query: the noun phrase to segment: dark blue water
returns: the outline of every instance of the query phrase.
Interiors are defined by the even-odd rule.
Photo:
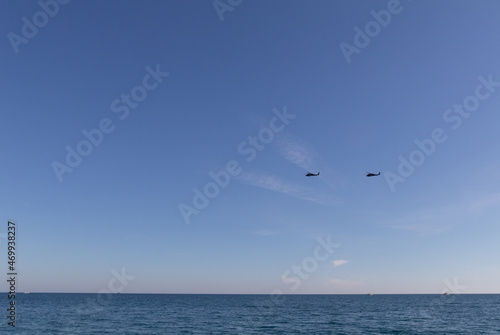
[[[97,294],[39,294],[32,293],[16,295],[16,334],[236,334],[500,334],[500,295],[372,295],[290,295],[271,297],[267,295],[191,295]],[[1,334],[11,329],[7,324],[7,293],[0,299],[2,314],[0,329]]]

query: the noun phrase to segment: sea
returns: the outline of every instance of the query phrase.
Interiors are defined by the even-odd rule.
[[[2,315],[0,329],[1,334],[101,334],[229,334],[233,335],[254,334],[500,334],[500,295],[476,294],[439,295],[435,294],[409,295],[213,295],[179,294],[115,294],[41,293],[15,294],[15,327],[9,326],[9,301],[6,292],[0,300]]]

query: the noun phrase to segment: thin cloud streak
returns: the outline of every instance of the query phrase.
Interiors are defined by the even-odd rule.
[[[262,230],[254,232],[254,234],[262,236],[268,236],[275,235],[277,234],[273,231],[269,230]]]
[[[477,217],[473,219],[473,215],[480,215],[484,212],[498,207],[500,204],[500,192],[496,192],[477,197],[473,200],[465,200],[460,202],[447,205],[440,207],[427,209],[418,211],[402,216],[388,220],[384,220],[382,224],[396,229],[412,231],[422,236],[440,234],[453,228],[458,225],[466,223],[477,222]]]
[[[453,225],[451,224],[453,215],[437,212],[432,212],[428,211],[427,213],[416,213],[403,217],[392,220],[385,223],[395,229],[405,230],[414,232],[421,236],[439,234],[450,229]]]
[[[485,196],[473,201],[470,206],[470,210],[474,212],[480,212],[485,210],[485,209],[493,206],[498,207],[500,204],[500,192],[498,193],[493,193]]]
[[[338,205],[341,201],[332,196],[319,192],[309,187],[306,187],[297,183],[292,183],[282,180],[281,180],[274,176],[265,174],[249,173],[243,173],[236,179],[241,183],[262,188],[281,193],[297,198],[329,206]]]

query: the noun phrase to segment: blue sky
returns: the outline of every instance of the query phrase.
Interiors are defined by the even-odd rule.
[[[1,250],[6,260],[7,220],[17,221],[19,290],[37,292],[97,292],[107,288],[115,270],[133,277],[121,292],[188,293],[344,293],[438,293],[452,290],[447,283],[458,281],[462,293],[500,293],[498,254],[500,192],[499,161],[500,81],[499,4],[493,1],[400,1],[233,1],[234,7],[223,0],[219,14],[211,1],[73,1],[63,4],[47,0],[48,16],[37,1],[1,1],[1,124]],[[210,172],[224,175],[229,162],[232,170],[228,185],[215,191]],[[194,207],[195,188],[203,193],[207,184],[215,195],[206,206]],[[82,140],[80,162],[66,163],[67,149],[77,151]],[[335,250],[322,249],[320,240],[335,243]],[[357,50],[346,57],[341,46],[348,45]],[[472,112],[454,110],[454,104],[465,104]],[[90,143],[82,131],[93,132],[95,144]],[[305,178],[306,171],[321,172],[319,177]],[[383,173],[379,177],[365,178],[366,171]],[[414,141],[426,142],[428,155]],[[180,208],[190,208],[187,221]],[[41,26],[30,31],[34,19]],[[7,273],[6,261],[0,266]]]

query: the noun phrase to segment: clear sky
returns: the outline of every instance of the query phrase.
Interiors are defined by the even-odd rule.
[[[465,293],[500,293],[499,241],[500,189],[500,37],[500,3],[493,1],[226,1],[68,1],[1,1],[0,6],[1,52],[0,175],[0,272],[7,274],[7,220],[16,220],[18,290],[36,292],[98,292],[108,287],[116,272],[122,272],[121,292],[194,293],[380,293],[439,293],[445,290]],[[365,173],[381,171],[381,176],[366,178]],[[321,173],[316,177],[305,178],[306,171]],[[3,280],[0,291],[8,288]]]

